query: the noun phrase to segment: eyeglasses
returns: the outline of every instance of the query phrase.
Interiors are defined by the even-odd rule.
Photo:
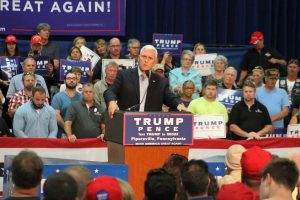
[[[194,87],[185,87],[182,89],[187,89],[194,90]]]

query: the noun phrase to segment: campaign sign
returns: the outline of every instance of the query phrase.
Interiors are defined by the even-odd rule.
[[[290,124],[289,126],[288,124],[287,133],[287,137],[296,138],[300,138],[300,124]]]
[[[105,77],[105,67],[108,63],[112,61],[116,62],[119,65],[119,69],[130,69],[135,68],[135,60],[133,59],[102,59],[102,78],[100,79],[104,79]]]
[[[83,45],[80,49],[82,54],[82,56],[81,60],[84,61],[90,61],[92,65],[91,64],[92,68],[92,70],[100,59],[101,59],[100,56],[95,53],[95,52],[88,48],[84,46]]]
[[[225,118],[223,114],[209,114],[207,115],[195,115],[194,118],[194,139],[209,138],[226,138],[226,125]]]
[[[13,34],[31,35],[35,33],[37,24],[44,22],[51,24],[51,34],[54,35],[103,35],[125,35],[125,23],[126,19],[125,12],[125,0],[90,0],[86,1],[76,0],[53,1],[39,0],[1,0],[0,3],[0,28],[0,34],[6,35]]]
[[[161,113],[157,114],[141,113],[136,114],[132,113],[133,114],[126,114],[124,118],[124,131],[125,129],[124,138],[124,145],[191,145],[193,142],[193,114],[183,114]]]
[[[64,81],[65,80],[65,76],[68,71],[69,71],[74,67],[78,67],[80,68],[82,72],[81,79],[80,83],[85,83],[89,82],[89,78],[87,74],[87,71],[91,70],[91,62],[89,61],[76,61],[72,60],[60,59],[60,81]]]
[[[18,69],[20,58],[21,57],[0,57],[0,64],[2,72],[4,75],[2,74],[3,77],[7,77],[7,80],[11,80],[11,78],[17,74],[18,74]]]
[[[182,51],[183,35],[181,34],[162,34],[154,33],[152,42],[153,46],[155,46],[159,54],[162,54],[166,52],[169,52],[174,55],[180,55]]]
[[[217,100],[221,102],[228,110],[231,110],[233,106],[234,105],[240,101],[242,100],[243,94],[242,96],[242,91],[238,90],[234,90],[228,89],[218,88],[217,93]]]
[[[34,57],[34,58],[36,62],[36,68],[35,73],[40,75],[43,76],[47,74],[47,65],[50,61],[50,58],[47,56],[42,56],[40,57]]]
[[[192,68],[196,69],[200,71],[200,75],[203,76],[207,76],[214,73],[215,72],[214,67],[214,61],[217,56],[216,52],[211,54],[205,54],[195,55],[195,59],[193,64],[192,67]]]
[[[33,57],[36,62],[36,67],[35,74],[39,74],[39,75],[43,76],[47,74],[47,65],[50,61],[50,60],[49,56],[41,56],[39,57]],[[26,59],[25,57],[21,57],[20,59],[18,73],[23,73],[23,68],[24,60]]]
[[[275,127],[273,132],[268,133],[264,136],[267,138],[276,138],[287,137],[287,129],[285,128],[279,128]],[[297,131],[295,132],[292,128],[290,132],[290,134],[291,132],[293,136],[296,132],[296,134],[300,131],[295,130]]]

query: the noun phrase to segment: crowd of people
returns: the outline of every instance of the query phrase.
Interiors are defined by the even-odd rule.
[[[226,173],[223,177],[216,178],[209,170],[208,164],[203,160],[188,159],[184,156],[179,154],[171,154],[164,162],[160,168],[150,169],[144,179],[144,200],[155,200],[159,199],[170,200],[186,200],[190,199],[205,200],[248,200],[279,199],[296,200],[300,199],[300,183],[299,179],[300,159],[300,153],[296,152],[289,154],[287,158],[273,155],[268,151],[264,150],[257,146],[246,149],[238,143],[229,147],[225,155]],[[72,166],[61,171],[47,176],[43,186],[43,191],[42,195],[44,200],[135,200],[134,192],[130,184],[123,180],[112,176],[102,175],[93,178],[88,169],[82,166]],[[14,186],[10,188],[11,194],[4,200],[15,200],[20,199],[35,200],[39,200],[40,191],[39,188],[43,175],[43,161],[34,151],[23,150],[13,159],[11,167],[11,175]]]
[[[300,79],[298,79],[299,61],[293,58],[287,62],[277,51],[264,45],[264,35],[260,32],[254,32],[251,36],[250,42],[253,46],[244,57],[241,74],[238,78],[237,66],[231,66],[226,56],[218,55],[214,61],[214,73],[203,77],[200,72],[192,67],[196,55],[208,53],[203,43],[196,43],[193,50],[183,50],[180,57],[180,65],[174,63],[173,56],[169,51],[159,56],[156,48],[151,45],[142,46],[139,40],[133,38],[127,41],[128,55],[121,55],[122,43],[118,38],[114,37],[107,42],[101,38],[95,42],[93,51],[102,58],[119,59],[134,59],[134,66],[130,69],[122,69],[114,60],[103,66],[101,60],[96,63],[93,69],[86,72],[89,78],[89,83],[81,84],[82,72],[80,68],[74,67],[65,74],[63,83],[59,81],[60,56],[58,47],[50,38],[50,24],[42,23],[37,25],[36,34],[31,37],[29,51],[25,54],[19,53],[17,38],[13,35],[6,36],[4,49],[1,56],[25,56],[21,73],[13,76],[9,81],[1,71],[0,82],[2,91],[0,95],[2,115],[0,119],[0,135],[4,137],[11,136],[25,138],[66,138],[70,143],[82,138],[94,138],[105,139],[105,124],[104,111],[112,118],[118,110],[142,112],[153,111],[187,111],[197,115],[214,114],[223,114],[228,128],[227,138],[237,140],[258,139],[275,130],[285,129],[287,125],[300,123]],[[183,156],[175,154],[170,156],[161,168],[149,170],[144,185],[144,199],[226,199],[292,199],[292,193],[299,181],[299,155],[292,157],[294,161],[284,158],[277,158],[269,152],[257,147],[245,148],[240,145],[234,145],[228,149],[225,159],[227,168],[226,175],[218,180],[209,172],[207,163],[202,160],[189,160]],[[61,199],[133,199],[133,190],[127,182],[113,177],[101,176],[93,179],[85,168],[74,167],[49,176],[43,186],[44,200]],[[35,153],[25,151],[16,156],[12,164],[12,179],[15,185],[11,199],[21,199],[24,195],[28,199],[39,199],[37,195],[43,169],[43,162]],[[217,88],[242,91],[242,100],[234,105],[230,111],[217,99]],[[81,47],[87,44],[84,37],[76,37],[69,52],[68,60],[79,61],[82,57]],[[36,74],[36,65],[35,56],[47,56],[51,59],[47,66],[47,74],[43,76]],[[281,66],[286,66],[287,77],[281,77],[279,71]],[[101,72],[105,72],[104,78]]]
[[[155,47],[151,45],[146,45],[141,48],[141,42],[133,38],[128,40],[127,55],[121,55],[122,43],[118,38],[114,37],[107,42],[99,38],[94,45],[94,52],[101,57],[92,69],[85,72],[89,78],[89,83],[81,84],[82,72],[79,67],[74,67],[66,73],[64,82],[59,82],[59,63],[60,59],[58,46],[50,38],[51,27],[48,23],[37,24],[36,34],[31,37],[29,50],[27,54],[20,54],[17,39],[14,35],[7,35],[2,56],[20,56],[25,57],[22,67],[22,72],[8,80],[3,71],[1,72],[0,81],[2,91],[0,95],[2,105],[1,136],[58,138],[65,137],[71,142],[75,142],[79,138],[104,138],[105,130],[104,112],[107,110],[111,118],[117,110],[143,111],[188,111],[194,114],[223,114],[228,128],[227,139],[246,139],[263,137],[267,134],[279,130],[285,130],[289,124],[299,124],[300,80],[298,79],[299,65],[298,60],[292,59],[287,63],[281,54],[275,50],[264,45],[264,35],[260,32],[254,32],[251,36],[250,42],[253,46],[244,57],[239,78],[236,66],[231,66],[227,58],[218,54],[214,61],[214,73],[207,76],[202,76],[199,70],[192,67],[196,55],[208,53],[203,43],[196,43],[193,50],[183,50],[180,57],[180,65],[174,63],[173,55],[169,52],[159,55]],[[217,98],[217,88],[242,91],[244,98],[229,111]],[[85,37],[76,37],[70,50],[67,60],[78,61],[82,59],[81,47],[87,44]],[[35,56],[49,56],[50,62],[46,65],[47,73],[43,76],[36,74],[36,65]],[[121,69],[116,62],[112,61],[103,66],[101,60],[105,58],[112,59],[133,59],[135,64],[131,69]],[[287,77],[281,77],[278,68],[286,65]]]

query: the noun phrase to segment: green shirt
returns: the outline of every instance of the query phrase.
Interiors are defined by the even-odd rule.
[[[212,114],[224,114],[225,120],[227,123],[228,121],[228,115],[226,107],[223,104],[216,100],[212,101],[208,101],[203,97],[201,97],[191,101],[189,105],[187,110],[190,112],[193,112],[191,113],[199,115]]]

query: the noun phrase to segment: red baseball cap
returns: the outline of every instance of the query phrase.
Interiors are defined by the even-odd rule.
[[[88,183],[87,187],[86,196],[88,200],[122,200],[123,198],[122,190],[120,186],[119,185],[118,181],[115,177],[107,176],[99,176],[94,179]]]
[[[251,44],[255,44],[253,45],[257,44],[258,40],[260,40],[264,39],[264,37],[263,33],[256,31],[257,32],[253,32],[251,35],[251,39],[249,43]]]
[[[43,42],[42,44],[42,40],[41,36],[37,35],[33,35],[31,38],[31,44],[41,44],[42,46]]]
[[[17,43],[17,40],[15,36],[13,35],[8,35],[5,40],[6,43]]]
[[[241,160],[242,172],[243,176],[247,178],[252,180],[256,180],[260,181],[261,179],[260,171],[272,160],[272,156],[270,152],[266,151],[261,148],[257,146],[255,146],[250,148],[242,154]]]
[[[243,184],[239,182],[237,182],[233,184],[226,184],[222,185],[221,189],[220,189],[215,198],[215,200],[241,200],[239,199],[246,200],[257,200],[256,195],[250,188]]]

